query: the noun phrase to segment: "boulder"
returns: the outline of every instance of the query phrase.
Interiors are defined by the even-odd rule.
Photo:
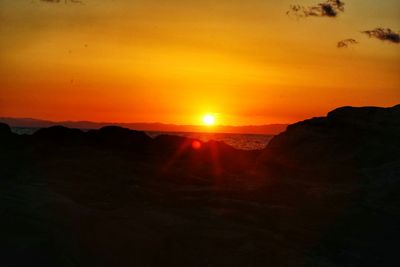
[[[143,132],[139,131],[132,130],[116,126],[107,126],[97,130],[90,130],[87,134],[90,143],[101,146],[104,146],[112,148],[143,148],[149,145],[152,140],[148,135]]]
[[[85,133],[78,129],[73,129],[62,126],[52,126],[52,127],[40,129],[31,136],[36,144],[50,144],[58,146],[80,145],[85,143]]]
[[[3,123],[0,123],[0,147],[5,148],[12,147],[15,141],[16,137],[16,135],[15,134],[11,132],[11,128],[7,124]]]
[[[4,137],[10,136],[12,134],[11,129],[8,125],[4,123],[0,123],[0,136],[1,138]]]

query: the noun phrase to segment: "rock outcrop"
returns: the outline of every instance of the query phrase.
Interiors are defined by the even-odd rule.
[[[86,139],[85,134],[82,130],[78,129],[69,128],[62,126],[51,126],[53,127],[39,129],[31,136],[32,142],[37,144],[44,145],[51,145],[55,147],[55,148],[65,146],[75,145],[79,145],[84,144]]]
[[[40,130],[31,136],[13,134],[7,125],[0,124],[0,259],[2,266],[280,266],[357,266],[395,266],[398,262],[397,251],[400,238],[400,134],[399,130],[400,106],[389,108],[339,108],[329,113],[327,117],[315,118],[291,125],[285,132],[275,137],[264,151],[240,151],[220,142],[208,142],[168,135],[151,138],[144,133],[118,127],[106,127],[99,130],[82,131],[59,126]]]
[[[367,107],[356,108],[352,107],[345,107],[339,108],[328,113],[327,117],[314,118],[293,124],[289,126],[286,131],[273,138],[264,152],[264,157],[270,159],[280,159],[296,161],[302,164],[346,164],[350,163],[365,167],[389,162],[400,158],[400,105],[389,108]]]
[[[141,151],[149,145],[152,140],[148,135],[143,132],[139,131],[132,130],[116,126],[107,126],[97,130],[91,130],[87,132],[87,142],[95,145],[104,146],[117,149],[122,148]]]
[[[0,137],[6,137],[11,134],[11,130],[9,126],[8,125],[4,123],[0,123]]]
[[[8,148],[13,147],[16,140],[17,136],[12,133],[10,128],[9,125],[2,123],[0,123],[0,149],[3,148]]]

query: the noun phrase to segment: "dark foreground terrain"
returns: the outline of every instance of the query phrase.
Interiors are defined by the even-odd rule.
[[[117,127],[108,127],[87,132],[61,127],[53,127],[40,130],[31,136],[13,134],[7,125],[0,123],[0,266],[240,266],[398,266],[400,260],[398,254],[400,234],[400,105],[390,108],[340,108],[329,113],[327,117],[311,119],[289,126],[287,131],[275,137],[263,151],[240,151],[219,142],[202,143],[177,136],[162,136],[152,139],[143,133]]]

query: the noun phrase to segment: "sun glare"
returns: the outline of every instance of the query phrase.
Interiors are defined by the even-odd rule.
[[[208,126],[214,125],[215,123],[215,116],[211,115],[212,114],[208,114],[204,116],[203,119],[203,123]]]

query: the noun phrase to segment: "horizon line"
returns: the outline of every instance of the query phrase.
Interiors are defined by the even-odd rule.
[[[294,123],[276,123],[254,124],[235,125],[225,124],[217,124],[209,126],[202,124],[181,124],[165,122],[145,122],[141,121],[133,122],[121,122],[103,121],[81,120],[54,120],[38,118],[30,117],[18,117],[0,116],[0,119],[8,119],[29,120],[33,120],[45,122],[56,123],[83,123],[106,124],[111,124],[109,125],[116,124],[154,124],[152,125],[158,124],[174,126],[178,126],[199,127],[209,128],[222,127],[257,127],[277,125],[289,125]]]

